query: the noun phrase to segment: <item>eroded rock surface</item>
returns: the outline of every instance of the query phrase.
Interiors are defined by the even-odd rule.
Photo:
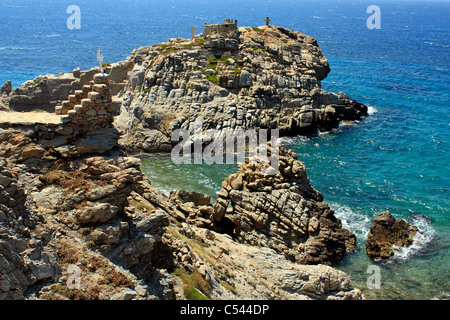
[[[235,227],[233,233],[238,241],[259,246],[267,246],[284,255],[293,261],[304,264],[332,264],[340,261],[347,249],[354,248],[356,240],[355,236],[341,226],[340,220],[334,216],[334,211],[329,208],[327,204],[322,202],[323,196],[310,185],[303,163],[299,161],[297,156],[293,151],[280,148],[279,169],[275,175],[265,175],[261,171],[269,165],[251,161],[247,158],[245,164],[240,164],[238,172],[225,179],[215,204],[213,218],[219,225],[223,219],[231,220]]]
[[[113,148],[109,148],[110,155],[99,155],[71,153],[64,156],[52,147],[38,143],[41,129],[37,128],[33,131],[0,130],[0,176],[1,218],[0,222],[1,238],[0,266],[1,280],[0,297],[4,299],[17,299],[34,296],[51,299],[77,298],[84,299],[116,299],[127,288],[127,297],[139,299],[172,298],[173,292],[169,274],[151,262],[165,228],[170,222],[166,197],[151,185],[147,177],[140,171],[138,159],[120,156]],[[67,289],[68,270],[72,265],[80,268],[82,274],[81,289],[73,291]],[[110,287],[107,282],[114,282]],[[135,292],[139,289],[142,294]]]

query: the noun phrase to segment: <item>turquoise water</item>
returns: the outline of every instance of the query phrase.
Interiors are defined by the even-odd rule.
[[[363,290],[369,299],[430,299],[449,294],[449,247],[450,243],[449,208],[449,155],[450,77],[449,73],[450,23],[450,1],[377,1],[382,13],[381,30],[368,30],[366,26],[367,8],[373,1],[326,1],[306,2],[289,0],[255,1],[153,1],[78,1],[82,16],[81,30],[67,30],[66,25],[68,1],[0,1],[0,84],[9,79],[16,85],[41,74],[90,68],[97,65],[95,58],[97,47],[101,47],[106,60],[112,62],[125,59],[133,48],[161,42],[175,36],[190,37],[190,25],[201,26],[205,22],[219,22],[224,18],[238,19],[238,25],[260,26],[269,15],[273,24],[295,29],[316,37],[333,70],[322,83],[323,89],[335,92],[340,91],[369,106],[371,115],[360,122],[342,126],[330,133],[310,138],[281,138],[281,143],[297,152],[306,166],[312,185],[320,191],[346,227],[357,235],[358,249],[348,255],[338,267],[350,274],[355,285]],[[366,285],[368,265],[375,264],[364,255],[365,236],[375,215],[387,209],[397,218],[404,218],[418,225],[423,234],[410,249],[399,252],[391,262],[381,264],[381,288],[369,290]],[[174,165],[167,156],[158,155],[143,160],[142,167],[154,185],[167,192],[180,188],[216,195],[223,179],[236,170],[236,165]]]

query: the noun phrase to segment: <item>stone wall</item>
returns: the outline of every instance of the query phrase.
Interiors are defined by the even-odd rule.
[[[220,33],[228,33],[237,30],[237,20],[224,19],[224,23],[216,24],[205,24],[203,28],[203,36],[206,38],[208,35]]]

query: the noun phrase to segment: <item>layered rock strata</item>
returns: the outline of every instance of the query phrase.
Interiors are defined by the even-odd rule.
[[[0,129],[1,152],[0,157],[0,244],[0,299],[179,299],[192,298],[188,290],[205,292],[207,298],[228,299],[363,299],[361,292],[351,286],[349,277],[344,273],[323,265],[308,267],[288,261],[278,250],[267,247],[251,246],[237,242],[227,235],[209,230],[214,228],[213,207],[210,203],[210,197],[191,192],[175,191],[169,198],[151,186],[149,180],[139,169],[139,159],[120,156],[113,148],[103,155],[89,154],[73,155],[65,159],[54,150],[39,143],[40,128],[34,130]],[[80,288],[68,287],[74,276],[78,270]],[[192,289],[191,277],[197,279]],[[178,222],[180,217],[184,217],[186,222]]]
[[[0,130],[0,181],[2,202],[0,228],[2,232],[1,259],[1,298],[12,299],[30,297],[30,292],[44,298],[67,298],[69,293],[81,299],[120,298],[125,289],[129,299],[170,298],[173,292],[170,288],[170,276],[152,263],[153,253],[168,223],[168,213],[164,210],[165,196],[153,187],[146,176],[139,170],[139,159],[120,156],[113,148],[108,149],[109,155],[102,155],[89,152],[61,154],[53,147],[39,143],[40,127],[35,129],[22,131],[11,129]],[[77,267],[82,271],[82,290],[69,291],[66,282],[71,265]],[[114,285],[107,287],[107,281],[112,281]],[[61,146],[65,150],[71,147]]]
[[[274,299],[291,300],[359,300],[365,298],[359,289],[355,289],[351,284],[350,277],[343,272],[326,265],[303,265],[288,260],[281,254],[270,248],[253,246],[237,242],[228,235],[185,224],[179,228],[175,227],[169,227],[169,236],[187,245],[178,253],[180,261],[186,260],[189,274],[198,275],[208,281],[195,287],[209,299],[243,299],[270,300]],[[187,284],[179,279],[175,279],[174,286],[178,298],[183,299],[185,291],[193,290],[189,283]],[[183,249],[192,258],[186,258],[182,253]]]
[[[222,188],[214,205],[214,212],[212,218],[220,226],[223,220],[232,222],[234,226],[233,234],[237,241],[253,245],[269,247],[282,254],[291,260],[303,264],[332,264],[341,260],[345,252],[355,246],[356,239],[354,235],[342,227],[339,219],[334,216],[334,211],[329,208],[327,204],[322,202],[323,196],[310,185],[303,163],[299,161],[297,156],[293,151],[280,148],[279,169],[275,175],[265,175],[261,171],[269,165],[251,161],[247,158],[245,163],[239,165],[238,172],[231,175],[223,181]]]

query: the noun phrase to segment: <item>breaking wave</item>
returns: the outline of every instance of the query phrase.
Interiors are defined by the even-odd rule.
[[[379,111],[375,108],[371,106],[368,106],[368,111],[366,112],[370,115],[372,115],[376,113],[377,112]]]
[[[419,254],[425,250],[437,236],[436,232],[429,224],[430,220],[426,216],[420,215],[413,215],[408,219],[407,219],[409,223],[416,226],[419,230],[414,237],[413,242],[409,247],[402,247],[394,246],[394,256],[390,259],[394,262],[402,262],[417,254]]]
[[[329,202],[329,207],[335,211],[335,216],[340,219],[343,227],[344,228],[355,234],[358,241],[364,241],[367,237],[371,225],[371,221],[368,215],[363,214],[355,211],[348,206],[336,203]]]

